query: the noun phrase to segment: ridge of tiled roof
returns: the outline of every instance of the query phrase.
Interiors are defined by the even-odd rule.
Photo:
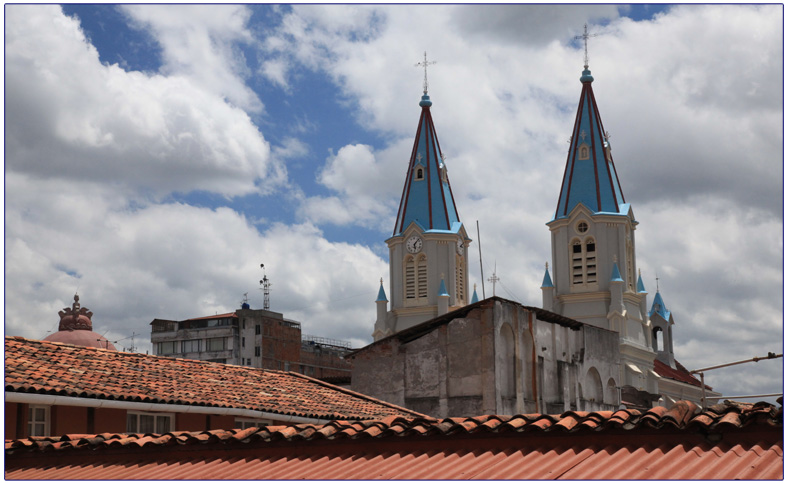
[[[348,439],[357,440],[377,440],[404,436],[425,437],[430,436],[449,437],[487,433],[529,433],[534,434],[554,432],[575,433],[582,431],[600,433],[611,430],[620,429],[628,432],[643,429],[657,429],[713,432],[762,425],[774,428],[783,426],[783,409],[764,402],[748,405],[718,404],[703,410],[690,401],[679,401],[670,408],[657,407],[643,413],[635,409],[591,412],[568,411],[560,415],[520,414],[511,416],[491,415],[437,419],[426,417],[408,418],[400,416],[392,416],[372,421],[333,421],[324,425],[302,424],[291,426],[271,426],[256,428],[203,431],[199,432],[177,431],[164,434],[131,434],[65,435],[61,437],[36,437],[5,441],[6,454],[124,447],[129,448],[146,448],[164,445],[202,445],[262,442],[266,443]]]
[[[676,369],[671,368],[670,366],[656,359],[654,361],[654,370],[659,376],[685,383],[698,387],[701,387],[701,382],[681,364],[677,361],[675,361]],[[712,386],[706,385],[707,390],[712,390]]]
[[[320,419],[367,420],[395,416],[421,417],[420,413],[297,373],[135,353],[129,353],[7,336],[5,340],[5,392],[33,393],[84,398],[110,399],[122,401],[248,409],[278,414]]]

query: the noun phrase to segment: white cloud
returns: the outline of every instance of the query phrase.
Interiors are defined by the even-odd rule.
[[[87,42],[75,19],[66,17],[57,6],[16,6],[8,7],[5,51],[6,97],[6,124],[6,169],[48,178],[78,179],[109,183],[135,190],[147,190],[160,195],[175,191],[207,190],[232,196],[257,191],[256,180],[264,186],[275,186],[284,180],[284,169],[271,163],[268,144],[245,112],[229,105],[220,97],[204,90],[189,78],[181,76],[168,77],[125,71],[116,65],[101,65],[94,47]]]
[[[155,318],[179,319],[234,310],[248,291],[253,306],[262,306],[258,283],[261,273],[258,265],[265,262],[267,275],[273,281],[272,310],[284,312],[288,318],[303,321],[305,332],[343,339],[365,340],[371,331],[376,281],[387,274],[387,265],[366,247],[348,243],[327,242],[313,225],[273,225],[261,234],[245,217],[227,208],[210,209],[178,204],[154,204],[131,209],[119,201],[111,190],[76,184],[71,192],[60,190],[58,181],[41,181],[13,174],[6,223],[6,279],[14,281],[6,286],[6,332],[38,339],[57,326],[57,311],[71,304],[70,295],[79,290],[84,305],[94,312],[95,330],[114,340],[137,334],[137,345],[149,335],[148,323]]]
[[[236,5],[126,5],[121,7],[138,28],[149,30],[161,45],[163,61],[161,72],[169,76],[185,76],[205,90],[226,98],[233,104],[247,111],[261,112],[264,106],[254,91],[245,83],[250,74],[244,54],[237,44],[252,44],[256,41],[247,26],[251,13],[247,7]]]
[[[780,6],[688,5],[673,8],[649,21],[636,22],[600,8],[581,15],[611,19],[590,42],[591,70],[596,79],[593,85],[605,128],[612,132],[613,152],[625,195],[640,220],[638,258],[646,280],[664,272],[662,289],[673,312],[682,315],[676,345],[678,358],[690,365],[725,362],[730,357],[753,357],[781,333],[781,177],[773,174],[782,172],[782,27]],[[514,40],[506,29],[493,33],[512,7],[402,6],[333,8],[331,19],[323,19],[323,10],[301,5],[286,19],[284,28],[278,48],[308,67],[325,70],[351,102],[360,124],[392,140],[376,153],[397,149],[386,161],[405,169],[419,109],[421,71],[412,67],[425,49],[439,63],[429,71],[432,113],[447,162],[460,216],[472,233],[477,218],[481,223],[486,276],[498,261],[498,273],[511,293],[531,304],[540,305],[539,285],[550,250],[549,232],[544,225],[553,215],[566,155],[566,146],[579,96],[583,53],[569,44],[582,26],[571,7],[520,7],[531,24],[546,25],[542,31]],[[330,159],[321,179],[336,195],[323,197],[320,208],[337,216],[317,216],[316,199],[306,200],[314,222],[366,225],[367,220],[350,209],[367,204],[369,192],[348,175],[350,165],[365,171],[370,156]],[[359,11],[376,20],[364,38],[336,25],[339,12],[357,16]],[[723,348],[741,341],[738,329],[745,323],[749,338],[734,352]],[[721,378],[718,389],[735,393],[735,380]],[[696,340],[704,340],[702,355],[692,352]],[[395,208],[380,217],[393,220]],[[471,277],[480,282],[477,263]],[[403,174],[394,174],[401,187]]]

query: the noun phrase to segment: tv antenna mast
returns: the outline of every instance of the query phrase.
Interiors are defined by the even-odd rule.
[[[265,274],[265,268],[263,263],[260,264],[261,269],[263,269],[264,273],[263,279],[259,282],[261,286],[261,290],[263,291],[264,297],[263,310],[270,310],[270,291],[271,283]]]

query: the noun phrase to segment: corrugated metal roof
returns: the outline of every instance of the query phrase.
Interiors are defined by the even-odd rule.
[[[84,398],[110,399],[124,401],[249,409],[285,415],[324,419],[377,419],[392,415],[423,416],[419,413],[297,373],[269,370],[186,359],[177,359],[144,354],[109,351],[101,349],[25,339],[20,337],[5,337],[5,391],[46,394]]]
[[[487,416],[442,419],[389,417],[379,421],[350,422],[338,421],[320,426],[310,424],[201,432],[178,432],[161,435],[120,435],[72,436],[6,441],[6,479],[461,479],[778,479],[783,477],[782,409],[768,404],[721,404],[702,411],[691,402],[681,401],[669,409],[657,407],[644,413],[632,409],[613,412],[568,412],[558,416],[543,415]]]

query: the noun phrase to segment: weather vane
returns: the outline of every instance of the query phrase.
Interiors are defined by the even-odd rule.
[[[427,54],[425,50],[424,55],[424,61],[415,64],[416,67],[422,67],[423,65],[424,71],[424,80],[423,89],[424,95],[427,95],[428,91],[427,68],[429,65],[433,65],[437,63],[436,61],[427,61]]]
[[[591,37],[595,37],[599,34],[589,34],[587,27],[587,22],[584,26],[584,31],[583,35],[574,37],[577,40],[584,40],[584,68],[587,70],[589,66],[588,53],[587,44],[588,46],[588,39]]]

